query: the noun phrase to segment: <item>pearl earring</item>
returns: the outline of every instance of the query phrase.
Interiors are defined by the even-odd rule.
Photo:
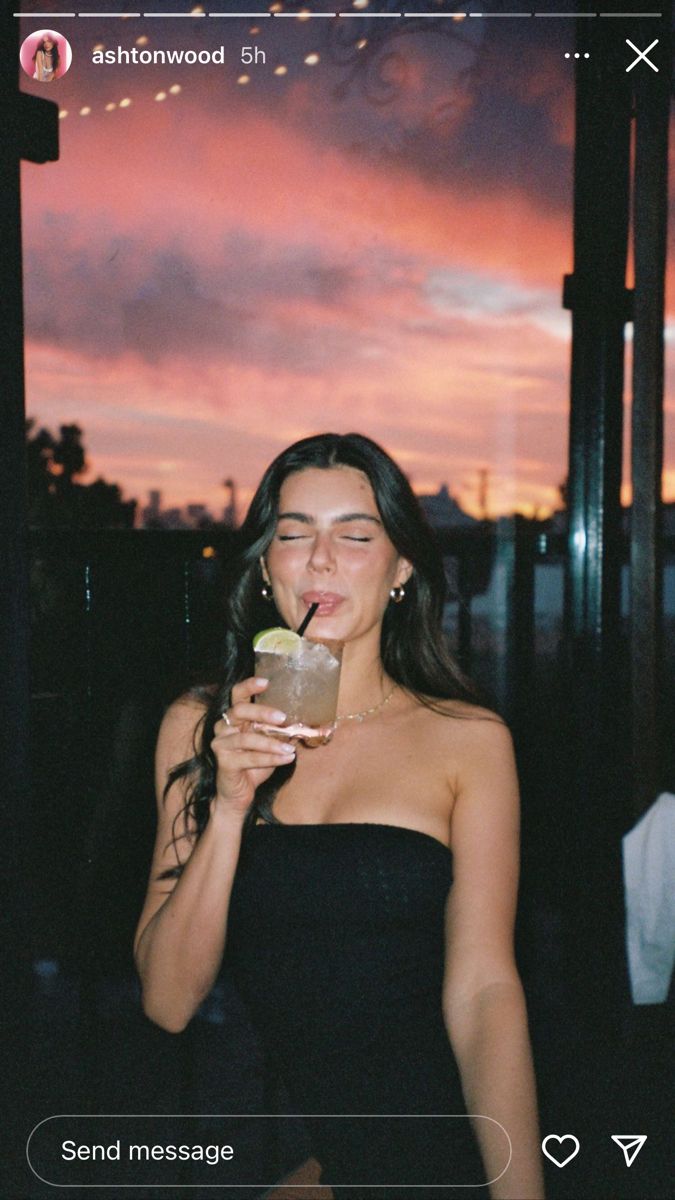
[[[390,589],[390,596],[391,600],[395,603],[400,603],[404,599],[405,593],[405,589],[403,585],[399,585]]]

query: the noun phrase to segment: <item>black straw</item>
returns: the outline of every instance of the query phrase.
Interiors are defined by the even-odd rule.
[[[309,623],[316,612],[320,605],[320,602],[313,602],[310,606],[305,616],[296,632],[299,636],[303,635]]]

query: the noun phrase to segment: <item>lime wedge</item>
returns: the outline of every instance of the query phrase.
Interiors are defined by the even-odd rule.
[[[302,639],[298,634],[287,628],[276,627],[260,631],[253,639],[253,647],[255,651],[282,654],[292,656],[298,653]]]

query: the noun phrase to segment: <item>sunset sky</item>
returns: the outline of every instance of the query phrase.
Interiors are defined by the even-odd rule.
[[[54,25],[73,45],[73,65],[64,79],[42,86],[22,74],[21,87],[60,103],[61,159],[56,165],[23,164],[27,408],[41,425],[76,422],[84,428],[93,478],[102,473],[144,504],[149,488],[161,489],[165,506],[203,501],[216,513],[223,509],[223,478],[235,477],[243,506],[267,462],[291,440],[326,429],[367,432],[397,457],[418,491],[435,491],[444,480],[463,506],[476,512],[479,469],[489,467],[489,512],[549,510],[558,504],[558,485],[566,473],[570,315],[561,308],[562,276],[570,271],[573,116],[574,22],[446,20],[410,33],[389,20],[167,19],[21,21],[21,36]],[[93,48],[225,50],[223,65],[94,65]],[[665,495],[675,499],[674,344],[670,340]],[[242,45],[257,45],[267,60],[245,68],[239,59]],[[256,6],[211,2],[206,9],[239,11]],[[164,3],[161,11],[189,12],[190,4]]]

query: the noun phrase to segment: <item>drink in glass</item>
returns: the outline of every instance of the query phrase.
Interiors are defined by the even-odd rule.
[[[335,723],[343,646],[338,640],[301,637],[286,629],[277,632],[292,637],[270,638],[276,631],[268,631],[256,639],[255,654],[255,675],[269,679],[268,687],[260,697],[260,702],[286,712],[285,726],[256,725],[260,730],[283,737],[316,737],[320,727],[331,726]]]

